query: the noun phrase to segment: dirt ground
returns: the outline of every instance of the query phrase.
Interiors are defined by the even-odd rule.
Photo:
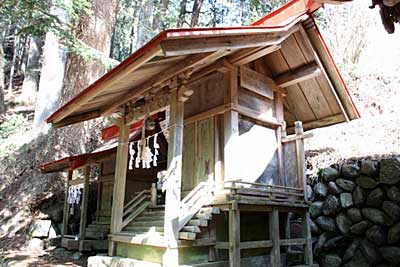
[[[80,252],[73,252],[67,251],[63,249],[50,248],[42,253],[34,253],[28,250],[9,251],[0,253],[0,267],[66,267],[87,267],[87,258],[91,255],[79,255]],[[72,258],[77,255],[73,253],[77,253],[79,256],[79,259]]]

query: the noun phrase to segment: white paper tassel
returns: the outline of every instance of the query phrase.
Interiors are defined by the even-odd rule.
[[[159,144],[157,143],[158,133],[154,135],[153,141],[154,153],[153,162],[153,166],[156,167],[157,165],[157,160],[159,153],[158,149],[160,148]]]
[[[134,164],[134,157],[135,153],[134,146],[134,142],[130,143],[129,151],[130,155],[129,166],[129,170],[133,170]]]
[[[140,139],[137,143],[137,155],[135,163],[135,168],[139,168],[140,167],[139,163],[140,165],[141,157],[141,141]]]

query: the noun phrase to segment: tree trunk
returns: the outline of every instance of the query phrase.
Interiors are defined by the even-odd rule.
[[[19,38],[17,34],[17,31],[15,31],[14,36],[14,43],[13,54],[10,71],[9,76],[9,81],[8,92],[9,98],[12,94],[13,84],[13,79],[15,71],[15,67],[17,58],[18,48],[19,42]]]
[[[186,8],[187,0],[181,0],[180,7],[180,9],[177,24],[177,28],[182,28],[185,22],[186,12]]]
[[[26,68],[25,71],[23,84],[20,98],[24,102],[31,103],[34,101],[36,93],[39,88],[39,77],[40,79],[39,69],[40,63],[39,63],[41,52],[41,37],[29,37],[29,48],[27,58]]]
[[[93,0],[91,13],[82,17],[79,23],[76,27],[76,35],[87,45],[107,55],[110,50],[112,34],[116,19],[115,15],[118,8],[119,0]],[[106,73],[107,69],[101,62],[91,59],[86,61],[81,55],[69,54],[67,60],[65,76],[60,101],[63,106],[66,103],[87,87]],[[71,153],[85,153],[93,149],[93,145],[97,145],[96,142],[100,139],[96,134],[102,126],[103,120],[95,120],[59,129],[58,131],[60,142],[69,147]]]
[[[66,49],[60,42],[59,38],[53,33],[49,31],[46,35],[43,51],[41,72],[38,91],[35,106],[35,112],[34,116],[33,129],[37,131],[46,132],[50,126],[45,121],[47,117],[48,117],[57,109],[62,88],[65,69],[66,55]],[[69,23],[69,18],[66,10],[59,8],[53,8],[51,12],[54,15],[63,22]]]
[[[201,9],[203,2],[203,0],[194,0],[194,4],[193,5],[191,21],[190,26],[193,27],[197,26]]]
[[[5,113],[5,109],[4,94],[4,54],[2,45],[0,43],[0,115]]]

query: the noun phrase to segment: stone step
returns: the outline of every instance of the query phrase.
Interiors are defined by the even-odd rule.
[[[142,238],[147,239],[148,239],[149,232],[133,231],[132,230],[126,231],[126,230],[121,232],[117,235],[123,235],[132,237],[132,239]],[[180,232],[179,235],[179,239],[184,240],[195,240],[196,238],[196,233],[188,232]],[[150,237],[155,238],[162,238],[164,237],[164,233],[162,232],[156,232],[157,236],[154,236],[155,233],[151,234],[152,236]],[[143,237],[140,236],[144,235],[143,236]]]

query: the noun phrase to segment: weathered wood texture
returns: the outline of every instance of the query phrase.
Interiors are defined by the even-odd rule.
[[[79,249],[81,252],[84,248],[84,244],[83,240],[85,240],[86,236],[86,232],[87,214],[89,195],[89,186],[90,170],[91,170],[90,166],[86,166],[84,174],[83,195],[82,194],[81,213],[80,224],[79,233],[80,241],[79,245]]]
[[[67,175],[67,179],[65,185],[65,195],[63,213],[63,218],[62,229],[61,234],[63,238],[67,233],[68,229],[68,225],[69,209],[68,197],[69,181],[72,180],[73,174],[73,170],[69,170]]]
[[[231,209],[229,211],[229,259],[230,267],[240,267],[240,216],[240,212],[238,209],[237,203],[233,202]]]

